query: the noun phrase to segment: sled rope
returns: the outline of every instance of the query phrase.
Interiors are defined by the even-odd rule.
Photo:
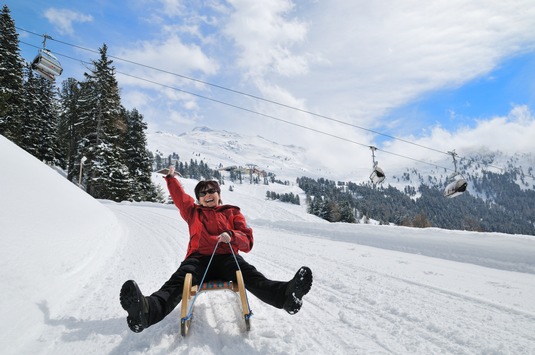
[[[203,276],[199,285],[202,287],[203,284],[207,274],[220,241],[218,240],[213,251]],[[183,322],[185,322],[192,318],[194,304],[200,292],[197,292],[194,297],[190,305],[187,316],[183,319]],[[247,317],[247,319],[251,317],[253,314],[250,308],[248,297],[246,292],[245,296],[248,309],[249,313]],[[234,251],[232,247],[230,247],[230,248],[238,269],[241,273],[241,269]]]
[[[204,282],[204,280],[207,274],[211,264],[216,251],[220,241],[218,240],[213,251],[210,259],[203,276],[201,280],[200,285],[202,286]],[[190,305],[187,316],[183,321],[183,322],[187,321],[192,318],[194,304],[199,294],[199,292],[197,292],[194,297]]]

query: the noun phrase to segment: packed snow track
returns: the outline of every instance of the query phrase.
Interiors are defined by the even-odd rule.
[[[46,301],[40,307],[47,318],[45,331],[40,338],[47,346],[41,352],[59,354],[75,353],[114,354],[345,354],[429,354],[433,353],[462,354],[527,354],[534,351],[535,337],[535,317],[532,305],[526,306],[520,293],[534,286],[533,280],[527,286],[523,284],[529,275],[394,251],[327,239],[324,231],[336,232],[336,226],[325,229],[323,223],[318,222],[318,235],[314,235],[310,227],[306,233],[297,233],[295,227],[281,223],[251,222],[256,242],[252,252],[243,256],[271,279],[288,280],[302,264],[313,268],[314,280],[312,291],[305,297],[303,309],[295,317],[264,304],[249,293],[253,315],[251,332],[245,332],[236,295],[225,291],[207,293],[198,298],[191,329],[187,337],[180,337],[180,317],[178,308],[163,321],[139,334],[131,333],[126,326],[125,315],[118,302],[119,289],[126,279],[135,279],[145,294],[156,291],[177,268],[184,255],[187,242],[187,227],[173,205],[116,203],[104,202],[117,216],[122,231],[104,265],[95,271],[82,287],[86,291],[53,315],[47,310]],[[493,293],[500,294],[493,299],[487,296]],[[510,300],[516,294],[518,303]]]

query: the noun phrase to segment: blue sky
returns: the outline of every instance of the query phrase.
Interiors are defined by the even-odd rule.
[[[423,95],[415,100],[394,110],[389,116],[393,118],[400,116],[420,117],[431,125],[438,124],[447,129],[453,130],[462,125],[474,127],[479,119],[489,118],[495,116],[506,116],[515,105],[526,105],[531,108],[535,107],[535,53],[528,53],[505,61],[492,71],[478,78],[473,79],[457,87],[433,91]]]
[[[455,149],[461,155],[482,149],[497,149],[510,153],[530,153],[535,151],[535,19],[535,7],[532,0],[505,1],[459,0],[370,2],[337,0],[302,2],[283,0],[250,1],[244,0],[216,1],[147,0],[79,2],[54,0],[47,1],[11,0],[6,3],[19,30],[22,55],[29,62],[36,54],[41,38],[30,33],[48,34],[58,41],[47,41],[47,47],[57,54],[64,67],[62,78],[73,77],[83,80],[84,62],[97,59],[98,55],[70,45],[96,50],[106,42],[109,55],[161,70],[157,70],[114,59],[124,107],[138,109],[144,116],[150,131],[159,130],[179,134],[201,126],[260,136],[285,144],[297,144],[307,149],[309,159],[329,160],[334,168],[347,167],[347,156],[359,164],[367,164],[370,159],[369,145],[416,159],[437,160],[445,158],[435,152]],[[276,105],[203,83],[213,84],[282,104]],[[384,136],[391,136],[433,148],[429,150]]]

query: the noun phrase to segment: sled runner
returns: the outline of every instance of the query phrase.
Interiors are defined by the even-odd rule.
[[[200,288],[198,285],[192,285],[192,274],[190,273],[186,274],[183,288],[181,312],[181,335],[186,337],[190,326],[193,314],[193,305],[197,296],[201,293],[207,291],[228,290],[237,293],[239,297],[244,320],[247,332],[250,330],[250,319],[252,313],[249,307],[242,275],[241,270],[236,270],[236,276],[237,282],[216,280],[204,282]]]

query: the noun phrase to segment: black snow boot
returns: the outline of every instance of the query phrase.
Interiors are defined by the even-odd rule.
[[[311,269],[303,265],[297,272],[294,277],[289,283],[287,287],[285,292],[286,300],[283,307],[288,313],[293,315],[299,311],[302,305],[302,297],[307,294],[310,290],[312,285],[313,278]]]
[[[122,308],[128,312],[127,321],[128,326],[133,332],[138,333],[148,327],[148,315],[149,309],[148,302],[141,292],[135,281],[129,280],[124,283],[120,292],[120,301]]]

